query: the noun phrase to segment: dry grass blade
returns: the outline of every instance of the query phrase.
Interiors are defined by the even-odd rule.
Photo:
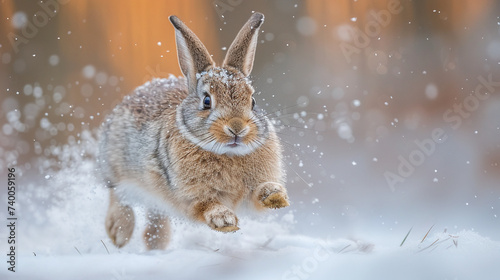
[[[199,243],[194,243],[197,245],[201,247],[211,251],[213,252],[217,252],[221,249],[214,249],[207,246],[203,244]]]
[[[224,253],[221,252],[222,255],[229,257],[233,260],[246,261],[247,259],[240,257]]]
[[[75,250],[81,255],[83,255],[81,253],[76,246],[74,246]]]
[[[34,256],[36,256],[36,254],[37,253],[33,252]]]
[[[454,238],[453,242],[456,248],[458,248],[458,240],[455,240]]]
[[[338,250],[338,254],[342,253],[343,251],[351,246],[351,244],[350,244],[346,246],[339,251]]]
[[[270,238],[265,242],[260,246],[262,247],[267,247],[274,238],[275,237],[272,237]]]
[[[201,247],[217,253],[235,260],[245,261],[246,259],[236,256],[228,254],[222,251],[221,252],[219,248],[217,249],[213,249],[207,246],[200,243],[197,243],[195,244]]]
[[[440,239],[438,237],[438,239],[433,242],[433,243],[426,247],[416,252],[419,253],[430,248],[436,244]]]
[[[411,232],[413,228],[412,226],[402,241],[400,245],[401,248],[405,242],[407,238]]]
[[[433,243],[429,245],[429,247],[435,245],[433,244],[437,244],[435,243],[439,241],[439,237],[438,239],[433,242]]]
[[[448,238],[444,239],[441,241],[437,243],[436,244],[436,245],[439,244],[443,243],[451,239],[449,236]]]
[[[105,248],[109,256],[110,253],[107,247],[103,241],[104,240],[100,240],[103,245]]]
[[[261,245],[260,245],[256,248],[263,250],[272,251],[276,251],[278,250],[270,247],[269,248],[269,244],[274,240],[274,237],[269,238],[266,242],[265,242]]]
[[[422,244],[426,238],[434,226],[435,225],[432,225],[426,234],[423,238],[421,242]]]
[[[214,263],[216,264],[211,264],[205,265],[198,267],[201,269],[203,268],[214,267],[223,265],[223,263]]]

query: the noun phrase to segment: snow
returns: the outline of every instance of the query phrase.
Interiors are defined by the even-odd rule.
[[[20,11],[13,14],[12,19],[12,26],[17,29],[20,29],[26,26],[28,22],[28,19],[26,13]]]
[[[54,54],[49,57],[49,64],[52,66],[56,66],[58,65],[60,60],[59,56]]]
[[[314,35],[317,29],[317,25],[315,20],[309,17],[302,17],[297,20],[296,28],[301,35],[308,36]]]
[[[89,79],[93,78],[96,72],[96,70],[94,66],[92,65],[87,65],[82,69],[82,73],[85,78]]]
[[[15,276],[4,269],[0,271],[1,279],[169,279],[333,279],[439,279],[499,279],[500,243],[471,230],[442,231],[437,224],[431,228],[412,228],[408,238],[401,244],[407,232],[399,231],[379,232],[366,232],[360,237],[335,235],[316,232],[307,226],[309,222],[297,218],[297,208],[285,209],[256,214],[252,212],[239,213],[241,230],[235,233],[225,234],[213,231],[207,227],[174,216],[172,240],[167,250],[146,252],[140,237],[145,222],[143,209],[137,208],[138,217],[134,234],[130,244],[121,249],[114,247],[104,231],[104,219],[108,201],[107,191],[95,174],[95,154],[96,140],[91,132],[82,132],[80,143],[67,144],[52,150],[62,168],[51,172],[36,182],[19,182],[25,189],[19,191],[18,204],[20,208],[18,235],[18,264]],[[343,215],[352,215],[354,210],[345,207]],[[314,197],[312,204],[318,203],[320,199]],[[3,241],[2,252],[7,247]]]
[[[432,100],[437,98],[438,94],[438,90],[436,85],[432,83],[431,83],[427,85],[425,89],[425,94],[427,98]]]

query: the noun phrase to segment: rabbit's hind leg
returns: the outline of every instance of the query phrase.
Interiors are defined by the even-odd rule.
[[[170,239],[170,223],[168,217],[155,211],[148,211],[148,223],[143,236],[146,246],[148,250],[153,250],[157,249],[160,250],[164,250],[168,244]]]
[[[133,209],[129,206],[122,204],[116,194],[113,188],[110,188],[110,202],[105,222],[105,225],[107,233],[114,245],[120,248],[128,243],[132,235],[135,223],[135,219]]]

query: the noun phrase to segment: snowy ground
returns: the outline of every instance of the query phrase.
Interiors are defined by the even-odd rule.
[[[498,279],[499,274],[500,244],[473,233],[464,231],[457,233],[458,246],[454,245],[448,234],[434,234],[429,240],[439,239],[443,242],[426,249],[430,242],[422,244],[415,240],[402,249],[397,245],[375,245],[349,240],[337,240],[325,241],[292,234],[286,232],[277,234],[272,240],[265,233],[274,234],[280,231],[275,224],[244,221],[243,226],[252,227],[230,237],[207,234],[201,229],[191,228],[181,242],[179,231],[175,241],[181,243],[164,252],[134,253],[129,249],[121,252],[111,247],[109,256],[103,248],[87,252],[62,254],[38,254],[36,257],[27,252],[22,256],[17,279],[198,279],[370,279]],[[98,240],[94,239],[95,246],[100,245]]]
[[[297,220],[297,208],[286,209],[260,214],[241,214],[240,232],[225,234],[212,231],[205,226],[191,223],[182,219],[174,219],[172,242],[167,251],[145,252],[140,236],[144,223],[140,208],[133,239],[123,250],[115,248],[105,234],[103,223],[107,204],[107,192],[95,176],[93,158],[95,141],[91,135],[83,133],[81,144],[66,145],[53,152],[64,167],[47,175],[40,183],[19,182],[23,187],[19,192],[18,264],[16,274],[0,269],[1,279],[209,279],[484,279],[500,279],[500,243],[471,230],[444,231],[440,224],[432,228],[414,227],[403,244],[404,239],[409,229],[358,233],[361,237],[339,236],[307,229],[307,221]],[[2,252],[7,245],[2,241]]]

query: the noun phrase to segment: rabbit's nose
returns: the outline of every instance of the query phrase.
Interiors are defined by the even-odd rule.
[[[227,129],[226,133],[230,136],[237,136],[242,137],[247,134],[248,130],[248,126],[245,125],[244,121],[240,118],[232,118],[228,123]]]

